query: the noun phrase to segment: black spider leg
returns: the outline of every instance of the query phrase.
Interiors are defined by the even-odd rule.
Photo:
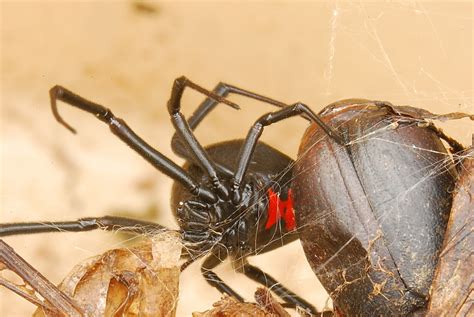
[[[187,151],[192,157],[194,162],[198,164],[207,174],[214,189],[221,198],[227,198],[229,193],[227,189],[222,183],[217,172],[217,166],[197,140],[194,135],[186,119],[180,111],[181,107],[181,100],[185,88],[188,87],[208,96],[216,101],[224,103],[233,107],[234,108],[239,109],[238,105],[235,104],[194,83],[185,77],[183,76],[176,79],[174,82],[170,98],[168,102],[168,110],[177,134],[180,139],[184,141],[184,145]]]
[[[187,121],[189,129],[193,132],[202,121],[216,106],[218,104],[217,97],[225,98],[231,93],[243,96],[276,106],[280,108],[285,108],[290,105],[284,103],[250,91],[225,83],[220,82],[212,91],[212,92],[198,86],[201,90],[199,91],[207,91],[208,94],[215,97],[208,97],[203,101],[189,118]],[[338,143],[343,144],[342,136],[336,131],[327,125],[313,112],[310,110],[299,113],[303,118],[317,122],[326,132],[329,136],[335,139]],[[175,133],[172,138],[171,145],[173,152],[186,159],[194,159],[188,153],[179,135]],[[219,170],[228,176],[232,177],[233,173],[214,161],[215,166],[217,166]],[[184,77],[176,79],[182,81],[189,81]],[[192,83],[193,85],[197,86],[196,84]]]
[[[287,104],[249,91],[226,83],[220,82],[212,91],[212,93],[223,98],[227,97],[231,93],[247,97],[282,108],[287,106]],[[215,108],[218,103],[214,98],[207,97],[198,107],[188,119],[187,122],[193,132],[206,116]],[[182,141],[177,133],[174,133],[171,143],[171,146],[174,153],[186,159],[191,160],[193,159],[187,151]],[[233,172],[221,165],[215,162],[216,167],[218,168],[220,172],[229,177],[233,177]]]
[[[315,307],[294,293],[272,277],[257,267],[250,264],[246,262],[240,270],[249,278],[258,283],[262,284],[276,294],[287,303],[288,303],[287,307],[293,308],[298,307],[302,309],[308,313],[319,314]]]
[[[58,232],[62,231],[67,232],[81,232],[99,229],[110,231],[114,231],[118,230],[138,234],[155,234],[161,231],[170,231],[172,230],[156,223],[115,216],[104,216],[102,217],[92,217],[82,218],[74,221],[52,222],[30,222],[18,223],[0,224],[0,236],[8,236],[22,234],[31,234],[53,232]]]
[[[57,108],[56,100],[60,100],[70,105],[90,113],[107,124],[112,132],[156,168],[173,179],[184,185],[192,194],[197,196],[210,203],[215,202],[217,198],[212,192],[196,183],[183,169],[148,144],[142,139],[127,125],[125,121],[117,117],[108,109],[100,105],[85,99],[61,86],[55,86],[50,91],[51,105],[53,113],[57,121],[74,133],[76,131],[66,122],[65,122],[59,114]]]
[[[332,138],[341,145],[344,145],[344,139],[339,133],[324,123],[307,105],[300,103],[296,103],[293,105],[289,106],[277,111],[265,114],[258,119],[250,129],[248,133],[239,155],[240,159],[234,176],[232,192],[233,192],[233,201],[236,203],[240,201],[240,187],[249,165],[250,160],[252,156],[258,141],[263,132],[264,127],[288,118],[304,114],[311,118],[316,123]]]
[[[315,307],[294,293],[272,277],[257,267],[251,265],[246,262],[243,267],[238,269],[239,273],[243,273],[249,278],[256,282],[261,284],[268,288],[276,294],[288,304],[283,306],[293,308],[298,307],[309,313],[316,314],[318,313]],[[201,267],[201,272],[208,283],[221,292],[233,297],[239,301],[244,302],[243,296],[241,296],[228,285],[214,272],[212,270],[223,262],[227,256],[221,257],[217,251],[208,256],[204,261]],[[195,261],[191,260],[184,264],[180,271],[182,271]]]
[[[239,301],[244,302],[243,298],[229,286],[215,273],[212,270],[224,261],[227,256],[226,254],[222,259],[219,255],[218,251],[214,252],[207,257],[202,264],[201,268],[201,272],[204,277],[209,284],[214,287],[222,293],[228,294],[228,295],[233,297]]]

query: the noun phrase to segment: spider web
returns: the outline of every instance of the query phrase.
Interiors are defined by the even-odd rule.
[[[55,84],[61,84],[92,100],[108,105],[164,154],[175,159],[168,145],[173,132],[164,108],[173,79],[183,74],[210,89],[220,80],[290,103],[301,100],[317,112],[325,105],[340,99],[359,97],[424,108],[435,113],[462,111],[473,113],[472,100],[472,3],[416,2],[409,1],[374,3],[344,1],[290,4],[185,2],[179,3],[151,3],[156,9],[154,14],[139,14],[129,3],[63,4],[46,2],[16,4],[12,2],[2,2],[2,135],[1,222],[36,220],[70,220],[86,216],[116,214],[152,220],[176,228],[169,206],[171,181],[153,170],[91,117],[66,107],[60,108],[65,118],[78,129],[79,135],[74,137],[53,122],[48,106],[47,90]],[[128,244],[118,233],[95,232],[78,234],[51,234],[7,238],[10,244],[42,273],[56,283],[79,261],[103,251]],[[249,260],[321,309],[328,298],[307,263],[298,241],[290,245]],[[230,98],[243,107],[239,113],[224,106],[209,117],[197,130],[198,139],[204,144],[243,137],[255,119],[272,108],[241,98]],[[197,264],[182,273],[178,317],[209,308],[221,295],[203,281]],[[266,129],[262,139],[295,159],[301,137],[307,125],[305,121],[295,118]],[[256,285],[240,275],[229,265],[223,265],[215,271],[245,298],[251,299]],[[25,315],[33,311],[30,304],[1,288],[1,316]],[[472,144],[473,122],[460,120],[440,124],[447,133],[466,145]],[[185,96],[183,113],[189,115],[203,97],[191,92]],[[441,173],[447,161],[442,161],[433,168],[433,173]]]

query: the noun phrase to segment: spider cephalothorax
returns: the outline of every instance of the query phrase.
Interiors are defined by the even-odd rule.
[[[261,195],[263,183],[261,179],[252,174],[247,176],[237,195],[232,192],[232,178],[223,178],[222,184],[228,194],[223,197],[216,195],[218,198],[216,202],[210,203],[197,199],[176,182],[173,192],[172,207],[175,211],[177,220],[182,232],[185,247],[192,257],[199,257],[215,248],[220,248],[219,253],[225,253],[233,258],[240,258],[244,255],[254,254],[255,248],[255,230],[248,229],[258,227],[260,222],[265,222],[267,217],[268,201],[267,197]],[[203,179],[202,186],[208,186],[206,177],[197,165],[185,166],[186,170],[193,175]]]

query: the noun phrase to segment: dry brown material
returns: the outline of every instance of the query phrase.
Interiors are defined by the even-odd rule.
[[[278,302],[273,298],[268,290],[263,288],[260,288],[256,290],[255,296],[257,303],[242,303],[231,297],[224,297],[213,305],[214,307],[204,312],[194,312],[192,317],[230,317],[245,316],[268,317],[272,316],[275,317],[288,317],[290,316]]]
[[[178,293],[179,271],[178,263],[182,246],[177,236],[165,232],[130,248],[116,249],[108,251],[102,254],[76,266],[66,279],[58,287],[77,302],[87,316],[175,316]],[[47,316],[53,316],[39,309],[35,312],[34,317]]]
[[[443,247],[431,291],[431,300],[429,306],[428,316],[467,316],[473,313],[474,307],[473,308],[474,298],[473,292],[474,278],[472,272],[474,265],[474,259],[472,250],[474,249],[474,203],[473,199],[474,195],[474,150],[471,148],[462,164],[461,173],[454,196],[452,209],[446,233]]]

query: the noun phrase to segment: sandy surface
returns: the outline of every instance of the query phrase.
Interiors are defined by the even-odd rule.
[[[382,4],[311,2],[269,4],[245,2],[160,2],[151,4],[152,11],[139,10],[129,2],[70,3],[37,1],[17,3],[2,1],[1,6],[2,97],[1,102],[1,222],[36,220],[65,220],[94,215],[121,214],[152,220],[175,227],[169,207],[171,181],[156,171],[111,135],[105,126],[87,114],[62,106],[60,111],[80,133],[75,137],[55,122],[49,110],[48,89],[56,84],[61,84],[80,94],[110,107],[142,136],[162,152],[175,160],[168,143],[173,132],[165,108],[173,79],[183,74],[209,89],[222,80],[286,102],[303,101],[316,110],[333,101],[353,97],[388,100],[396,104],[408,104],[428,109],[434,112],[472,111],[472,3],[386,3]],[[119,237],[111,233],[98,232],[81,234],[50,234],[6,238],[7,242],[55,284],[79,261],[102,251],[125,244]],[[301,246],[297,243],[251,260],[320,308],[324,306],[327,297],[307,264]],[[199,128],[196,136],[205,144],[244,136],[252,121],[271,108],[242,98],[232,98],[243,107],[238,113],[224,105]],[[200,278],[198,265],[194,265],[182,275],[178,316],[189,316],[192,311],[207,309],[221,296]],[[263,140],[294,157],[307,122],[300,119],[294,119],[266,130]],[[0,316],[27,316],[33,309],[32,305],[0,287]],[[237,274],[227,265],[217,270],[233,286],[250,299],[256,286]],[[465,120],[445,125],[446,131],[466,144],[471,143],[473,124]],[[203,97],[190,92],[184,99],[184,112],[189,114]]]

